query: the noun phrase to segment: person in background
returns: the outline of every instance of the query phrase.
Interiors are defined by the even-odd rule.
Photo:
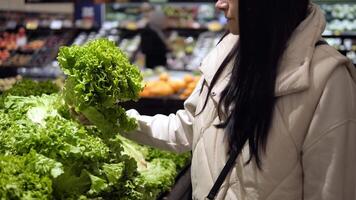
[[[251,0],[217,0],[216,8],[223,11],[228,21],[229,32],[204,60],[199,68],[202,74],[201,80],[191,95],[184,103],[185,108],[170,115],[143,116],[134,110],[127,111],[128,115],[137,119],[138,129],[123,136],[141,143],[167,150],[178,152],[192,151],[191,175],[192,187],[192,199],[247,200],[356,200],[356,70],[349,60],[332,47],[326,44],[321,35],[325,27],[325,18],[319,7],[308,0],[271,0],[267,1]],[[221,175],[224,170],[226,176]]]
[[[143,4],[146,6],[141,6],[146,9],[147,24],[144,29],[142,29],[140,33],[141,39],[141,43],[140,48],[142,52],[145,56],[145,66],[148,68],[153,68],[157,66],[166,66],[167,62],[167,57],[166,55],[168,51],[168,43],[163,31],[165,27],[166,22],[165,20],[166,18],[164,14],[160,9],[155,8],[149,9],[149,4]]]

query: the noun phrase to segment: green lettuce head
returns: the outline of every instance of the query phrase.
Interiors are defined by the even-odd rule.
[[[96,39],[82,46],[74,45],[70,47],[61,47],[57,58],[62,69],[68,77],[64,86],[63,95],[67,104],[74,107],[76,111],[83,113],[89,120],[106,134],[116,132],[121,130],[128,131],[135,128],[135,121],[127,118],[125,110],[118,106],[118,102],[123,102],[131,100],[137,100],[139,97],[139,92],[143,89],[142,76],[139,69],[130,63],[128,58],[121,50],[116,47],[114,43],[106,39]]]

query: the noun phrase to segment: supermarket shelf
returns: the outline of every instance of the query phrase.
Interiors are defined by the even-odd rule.
[[[215,2],[211,0],[197,0],[193,1],[189,0],[157,0],[155,1],[151,1],[148,3],[153,4],[164,4],[168,3],[171,5],[183,5],[181,4],[188,5],[201,5],[201,3],[207,3],[214,4]],[[109,4],[110,4],[118,6],[128,6],[126,5],[133,6],[141,6],[142,4],[143,3],[148,1],[146,0],[130,0],[130,2],[124,2],[120,3],[114,2],[106,3]]]
[[[0,78],[12,77],[17,75],[18,74],[17,72],[17,68],[4,67],[0,67]]]
[[[348,39],[356,39],[356,32],[352,33],[342,33],[339,35],[331,35],[325,34],[327,35],[321,35],[325,38],[333,38]]]
[[[354,4],[356,3],[355,0],[311,0],[315,3],[320,4],[326,4],[324,3],[333,4]]]

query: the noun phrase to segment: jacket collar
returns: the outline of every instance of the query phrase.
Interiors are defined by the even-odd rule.
[[[275,92],[275,96],[281,96],[302,91],[309,87],[309,70],[311,61],[314,51],[316,42],[321,39],[321,35],[324,30],[326,22],[323,14],[319,7],[314,4],[310,4],[309,9],[309,13],[307,17],[296,29],[292,35],[288,43],[287,48],[281,58],[277,74]],[[228,34],[214,50],[212,50],[204,60],[199,68],[209,86],[214,75],[226,56],[234,46],[238,40],[238,36]],[[220,89],[219,84],[226,84],[226,79],[231,72],[232,66],[232,62],[230,62],[221,76],[221,81],[218,82],[216,86]]]

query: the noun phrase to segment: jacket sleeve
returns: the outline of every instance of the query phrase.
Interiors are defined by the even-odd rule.
[[[356,104],[356,86],[354,81],[345,67],[339,67],[332,74],[326,85],[314,114],[309,130],[304,142],[302,157],[303,175],[303,200],[356,200]]]
[[[178,110],[175,114],[171,114],[168,116],[158,114],[154,116],[149,116],[141,115],[135,110],[131,110],[127,111],[128,116],[136,119],[138,123],[138,129],[135,131],[122,134],[127,138],[131,139],[139,143],[144,144],[165,150],[179,152],[183,152],[191,150],[192,146],[193,134],[193,124],[196,107],[197,102],[199,97],[203,78],[201,79],[192,93],[188,99],[184,103],[184,109]]]

